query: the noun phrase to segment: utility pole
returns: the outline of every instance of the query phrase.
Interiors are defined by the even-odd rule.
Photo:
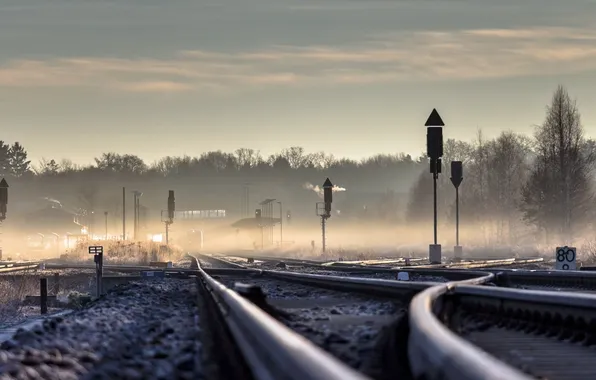
[[[139,216],[140,202],[140,197],[144,194],[141,192],[136,190],[134,191],[133,192],[133,199],[134,223],[134,240],[139,240],[139,232],[140,220]]]
[[[438,242],[438,221],[437,198],[437,182],[438,176],[441,172],[442,163],[441,158],[443,155],[443,139],[442,128],[444,124],[436,109],[433,109],[425,124],[427,128],[427,155],[430,159],[430,171],[433,177],[433,193],[434,215],[434,244],[429,245],[429,260],[431,264],[441,264],[441,246]]]
[[[123,230],[122,239],[124,242],[126,239],[126,189],[124,186],[122,189],[122,226]]]
[[[137,236],[137,214],[136,210],[137,200],[137,192],[135,191],[131,192],[133,193],[133,241],[136,240]]]
[[[255,212],[255,219],[257,220],[257,224],[260,229],[261,233],[261,250],[263,250],[264,246],[262,218],[262,210],[260,209],[256,209]]]
[[[280,225],[280,248],[282,248],[283,244],[283,219],[282,202],[280,201],[278,201],[279,207]]]
[[[333,185],[328,177],[323,185],[324,201],[317,203],[317,216],[321,217],[322,237],[322,252],[325,253],[326,251],[326,220],[331,217],[331,209],[332,197]]]
[[[167,216],[166,220],[164,221],[165,225],[166,239],[166,245],[169,245],[169,225],[173,224],[175,213],[175,199],[174,192],[173,190],[169,190],[168,202],[167,205],[168,205]]]
[[[108,212],[106,211],[104,212],[105,220],[105,239],[107,242],[108,238]]]
[[[250,183],[245,183],[243,186],[242,190],[241,207],[241,218],[248,218],[249,216],[249,187]]]

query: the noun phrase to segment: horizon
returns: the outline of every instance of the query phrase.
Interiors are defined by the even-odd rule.
[[[89,160],[78,162],[67,157],[34,157],[25,145],[24,147],[28,154],[28,158],[31,162],[32,169],[38,167],[42,160],[49,161],[53,159],[58,165],[62,160],[67,160],[80,167],[87,167],[96,165],[95,158],[100,158],[102,154],[112,153],[120,155],[131,155],[136,156],[142,160],[146,165],[150,166],[155,164],[167,157],[182,157],[199,158],[203,154],[220,151],[227,154],[233,154],[240,149],[252,149],[265,161],[273,155],[278,155],[284,150],[294,147],[303,148],[305,155],[320,153],[324,153],[327,155],[332,155],[335,160],[348,159],[356,162],[360,162],[378,156],[389,156],[396,157],[401,155],[410,156],[414,161],[421,158],[428,159],[425,152],[427,146],[423,144],[417,153],[397,151],[391,152],[373,152],[356,156],[341,156],[336,154],[332,151],[310,151],[301,145],[280,147],[276,150],[265,152],[249,147],[240,146],[230,150],[225,150],[219,149],[207,151],[196,152],[192,154],[185,153],[162,156],[150,161],[132,152],[124,151],[105,151],[93,157]],[[495,139],[503,133],[510,132],[533,139],[534,139],[534,132],[530,133],[517,132],[512,129],[503,129],[493,136],[487,136],[481,127],[475,131],[475,136],[468,139],[455,139],[453,140],[475,145],[478,141],[478,133],[481,133],[483,138],[487,141]],[[596,135],[593,137],[585,132],[584,137],[587,140],[596,139]],[[453,138],[449,136],[444,135],[444,142]],[[11,145],[16,142],[21,141],[5,141],[3,142]],[[535,126],[538,127],[543,123]]]

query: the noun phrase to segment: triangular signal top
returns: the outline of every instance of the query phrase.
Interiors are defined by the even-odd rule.
[[[9,186],[6,180],[3,178],[0,182],[0,188],[8,188]]]
[[[323,188],[326,188],[331,187],[332,189],[333,186],[329,178],[327,178],[323,185]]]
[[[436,109],[433,109],[425,124],[425,126],[429,127],[430,126],[444,126],[444,124],[439,114]]]

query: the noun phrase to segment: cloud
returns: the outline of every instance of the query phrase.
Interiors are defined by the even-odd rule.
[[[596,70],[596,28],[536,28],[532,29],[485,29],[450,31],[402,32],[375,35],[363,42],[340,46],[274,46],[264,49],[235,52],[197,51],[181,51],[166,59],[148,58],[83,57],[42,60],[15,60],[0,65],[0,87],[62,87],[83,86],[139,93],[176,93],[192,91],[222,92],[253,88],[300,86],[344,85],[423,81],[464,80],[572,73]]]
[[[119,88],[124,91],[133,92],[163,92],[168,93],[181,92],[185,92],[193,90],[193,86],[189,84],[169,81],[147,81],[143,82],[130,82],[122,84]]]

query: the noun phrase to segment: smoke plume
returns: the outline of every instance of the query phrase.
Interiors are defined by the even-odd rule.
[[[319,196],[319,197],[323,198],[324,193],[323,188],[317,185],[316,186],[308,182],[303,185],[303,189],[310,190],[316,192]],[[332,192],[343,192],[347,189],[336,185],[334,185],[332,189]]]

